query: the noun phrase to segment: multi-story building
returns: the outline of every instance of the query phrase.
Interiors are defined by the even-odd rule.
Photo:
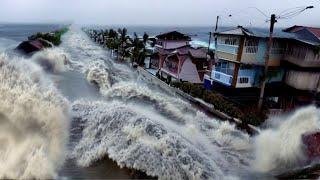
[[[168,54],[174,51],[179,48],[182,48],[189,45],[191,39],[192,38],[187,35],[176,31],[166,33],[162,34],[156,36],[156,42],[155,51],[153,55],[151,56],[150,61],[150,68],[156,69],[157,70],[161,68],[165,59]]]
[[[294,38],[288,40],[286,46],[283,60],[280,65],[286,69],[286,73],[285,77],[284,82],[291,87],[292,87],[290,97],[287,98],[287,107],[292,107],[307,104],[311,102],[319,102],[320,82],[320,28],[307,27],[301,26],[294,26],[283,30],[286,32],[294,35]]]
[[[217,46],[215,52],[218,59],[212,71],[211,76],[206,76],[207,83],[210,82],[213,86],[218,84],[232,88],[246,88],[259,87],[261,78],[265,63],[265,54],[267,46],[268,34],[262,31],[248,29],[238,26],[237,28],[216,33],[217,39]],[[281,35],[275,34],[269,62],[270,75],[268,81],[269,83],[274,82],[281,82],[284,74],[283,70],[279,68],[281,59],[283,55],[285,42]]]
[[[268,67],[269,71],[267,77],[266,96],[276,98],[278,103],[283,108],[290,108],[300,104],[308,104],[316,101],[317,97],[319,102],[320,80],[320,28],[315,28],[299,26],[294,26],[283,31],[275,30]],[[257,100],[258,96],[261,78],[265,67],[265,58],[269,33],[262,29],[247,29],[240,26],[237,28],[216,33],[217,39],[216,55],[217,59],[210,76],[205,76],[205,86],[211,88],[224,91],[222,93],[228,96],[233,96],[244,99],[251,97]]]

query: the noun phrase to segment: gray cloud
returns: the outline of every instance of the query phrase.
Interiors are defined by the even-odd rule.
[[[109,24],[144,25],[214,25],[216,16],[221,14],[221,25],[267,26],[266,19],[263,15],[256,10],[248,7],[257,7],[267,14],[278,13],[289,8],[300,6],[314,5],[316,8],[307,11],[291,19],[280,20],[277,25],[282,27],[297,24],[318,26],[319,22],[320,12],[316,6],[320,6],[320,0],[0,0],[0,22],[24,22],[28,23],[37,22],[43,23],[50,22],[74,22],[80,24]],[[229,14],[233,14],[232,18],[222,17]]]

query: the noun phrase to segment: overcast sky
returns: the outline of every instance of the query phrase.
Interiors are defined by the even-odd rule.
[[[274,13],[278,14],[284,10],[295,7],[312,5],[316,8],[304,12],[298,16],[291,19],[287,19],[279,20],[277,25],[283,27],[298,24],[305,25],[320,26],[320,0],[0,0],[0,22],[48,23],[57,22],[71,22],[79,24],[95,24],[118,25],[163,25],[186,26],[213,26],[217,15],[221,15],[221,25],[237,25],[261,27],[269,24],[265,22],[266,18],[252,6],[258,8],[266,14]],[[225,17],[229,14],[233,14],[231,18]]]

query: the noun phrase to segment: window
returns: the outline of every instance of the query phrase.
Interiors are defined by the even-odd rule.
[[[240,84],[248,84],[249,82],[249,78],[247,77],[240,77],[239,80],[238,80]]]
[[[272,46],[271,52],[272,54],[276,54],[280,55],[278,54],[283,54],[285,45],[284,43],[276,40],[274,40]]]
[[[237,46],[238,45],[238,41],[237,38],[235,38],[231,36],[229,37],[223,37],[219,38],[219,43],[222,44],[234,46]]]
[[[237,39],[236,38],[232,38],[228,37],[230,38],[226,38],[224,42],[224,44],[231,45],[237,45]]]
[[[259,40],[257,39],[247,39],[245,42],[245,46],[258,46]]]
[[[258,48],[259,40],[257,39],[247,39],[245,42],[245,53],[250,54],[254,54],[258,52]]]

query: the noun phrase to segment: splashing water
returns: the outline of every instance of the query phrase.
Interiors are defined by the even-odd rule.
[[[68,103],[56,90],[49,80],[44,77],[45,75],[39,66],[26,59],[10,59],[3,53],[0,57],[0,97],[1,101],[0,108],[0,178],[21,179],[29,179],[34,178],[41,179],[56,178],[58,169],[63,165],[65,156],[65,145],[68,138]]]
[[[271,129],[264,130],[256,138],[255,144],[256,148],[256,158],[253,164],[255,169],[260,172],[268,172],[276,170],[277,171],[284,169],[292,168],[304,162],[306,158],[305,155],[304,146],[302,143],[302,135],[306,133],[315,131],[319,131],[320,125],[320,111],[312,106],[310,107],[302,108],[291,115],[285,118],[277,118],[278,121],[284,121],[280,123],[271,124]]]
[[[109,56],[109,52],[91,42],[85,34],[72,28],[63,38],[63,43],[59,49],[48,50],[35,54],[30,61],[23,59],[9,61],[7,57],[0,58],[0,99],[4,101],[0,106],[0,178],[57,178],[57,171],[63,163],[68,129],[68,104],[46,77],[40,67],[31,61],[39,62],[43,59],[52,66],[53,72],[59,72],[68,70],[80,72],[88,81],[97,85],[103,97],[96,99],[78,99],[71,103],[71,113],[75,130],[70,132],[72,137],[76,137],[71,143],[70,158],[75,159],[78,165],[87,167],[107,156],[116,161],[119,166],[132,168],[144,171],[149,175],[158,177],[162,179],[252,179],[271,178],[268,174],[273,172],[299,166],[305,158],[301,136],[305,133],[319,129],[319,110],[314,107],[304,108],[287,117],[281,117],[281,122],[273,123],[259,135],[255,137],[251,137],[247,134],[236,129],[234,125],[207,116],[182,99],[160,89],[156,86],[136,75],[128,66],[114,62]],[[46,169],[40,173],[38,169]]]
[[[58,48],[50,48],[42,51],[38,52],[32,56],[32,59],[39,64],[47,71],[54,72],[54,73],[58,72],[62,72],[66,70],[66,66],[68,63],[68,54],[65,53],[62,49]]]

